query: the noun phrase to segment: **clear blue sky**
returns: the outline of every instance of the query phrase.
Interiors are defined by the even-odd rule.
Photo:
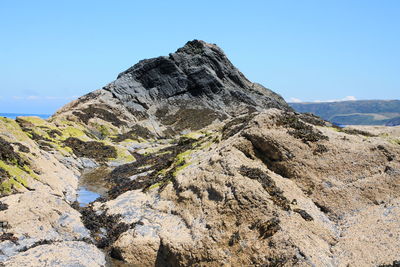
[[[41,113],[51,113],[74,98],[99,88],[115,79],[118,73],[133,65],[140,59],[165,55],[184,45],[188,40],[201,39],[221,46],[230,59],[250,80],[261,83],[279,93],[288,100],[295,98],[305,101],[340,99],[347,97],[359,99],[400,99],[400,1],[379,0],[291,1],[234,1],[98,1],[33,1],[1,0],[0,5],[0,112]]]

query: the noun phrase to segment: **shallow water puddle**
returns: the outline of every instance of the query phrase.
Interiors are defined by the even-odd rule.
[[[99,194],[95,192],[91,191],[84,187],[79,187],[77,193],[78,195],[77,200],[79,204],[80,207],[84,207],[88,205],[89,203],[94,201],[101,196]]]
[[[108,191],[107,184],[105,180],[110,171],[108,167],[99,167],[97,168],[84,170],[79,180],[79,187],[77,191],[77,201],[81,207],[87,206],[89,203],[94,201],[98,198],[102,196],[106,196]]]

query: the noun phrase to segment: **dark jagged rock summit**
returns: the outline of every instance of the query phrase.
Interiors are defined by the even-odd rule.
[[[176,134],[184,130],[198,130],[216,121],[221,121],[230,117],[261,110],[267,108],[290,109],[282,97],[259,84],[250,82],[229,60],[221,49],[216,45],[197,40],[193,40],[169,55],[143,60],[118,75],[117,79],[101,89],[86,95],[60,110],[56,115],[71,114],[86,124],[91,118],[99,118],[109,122],[116,126],[138,124],[147,128],[152,132],[161,136]]]

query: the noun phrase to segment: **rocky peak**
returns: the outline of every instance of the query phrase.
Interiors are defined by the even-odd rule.
[[[72,113],[80,119],[84,117],[87,123],[88,114],[84,113],[89,107],[91,111],[102,109],[118,115],[118,119],[123,121],[127,125],[140,124],[158,135],[174,134],[187,130],[194,130],[202,128],[216,121],[220,121],[233,116],[262,110],[267,108],[290,109],[282,97],[258,84],[250,82],[229,60],[222,50],[216,45],[197,40],[188,42],[174,53],[156,58],[142,60],[125,71],[119,74],[116,80],[101,89],[83,97],[62,109],[58,114]],[[103,117],[105,111],[101,111],[102,115],[89,114],[89,119]]]
[[[166,97],[171,97],[181,93],[187,92],[194,96],[206,94],[210,96],[218,93],[223,89],[235,89],[250,90],[253,84],[231,63],[222,50],[216,45],[197,40],[193,40],[186,43],[184,47],[180,48],[174,53],[164,56],[140,61],[140,62],[118,75],[118,79],[123,78],[132,79],[136,82],[138,82],[145,88],[153,92],[157,90],[157,96]]]
[[[193,39],[195,40],[189,41],[181,48],[177,49],[176,53],[185,53],[194,55],[197,54],[201,54],[207,51],[208,50],[212,49],[221,55],[224,55],[223,51],[215,44],[210,44],[205,42],[201,40]]]

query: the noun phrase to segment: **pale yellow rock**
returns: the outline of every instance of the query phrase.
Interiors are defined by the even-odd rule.
[[[49,266],[70,267],[76,266],[95,267],[104,267],[106,264],[104,254],[93,245],[88,244],[84,242],[68,241],[69,242],[64,242],[38,246],[11,258],[5,262],[5,266],[16,267],[26,266],[37,267]]]
[[[174,177],[160,193],[157,184],[146,192],[139,190],[128,191],[105,203],[95,202],[94,209],[97,214],[121,216],[117,222],[128,224],[130,229],[120,234],[110,247],[120,252],[127,264],[143,266],[188,266],[197,264],[201,266],[249,266],[266,264],[282,266],[377,266],[399,260],[400,236],[400,127],[353,127],[373,134],[374,136],[359,134],[351,135],[333,127],[312,126],[311,131],[327,136],[315,142],[304,142],[292,135],[293,128],[283,126],[281,120],[284,113],[274,108],[259,114],[245,124],[237,134],[219,142],[215,141],[184,153],[185,164],[173,173]],[[72,159],[71,170],[60,155],[41,151],[30,140],[20,140],[38,154],[30,160],[42,168],[41,180],[31,181],[34,190],[6,197],[0,200],[9,205],[9,209],[0,212],[1,217],[10,227],[3,231],[14,234],[22,245],[30,247],[42,239],[61,242],[48,245],[40,245],[17,254],[18,247],[8,240],[0,244],[8,264],[22,264],[34,254],[38,262],[54,263],[56,257],[70,265],[76,264],[71,257],[77,251],[70,241],[90,237],[80,221],[80,214],[69,206],[69,196],[75,192],[77,180],[75,176],[80,160]],[[83,260],[82,266],[98,266],[102,261],[91,261],[93,255],[104,255],[83,242],[82,251],[88,251],[89,258]],[[53,257],[44,253],[43,248],[56,249],[61,248]],[[215,137],[223,125],[214,125]],[[68,116],[73,103],[62,114]],[[110,96],[104,95],[104,101]]]
[[[29,248],[40,242],[46,241],[46,242],[90,239],[90,233],[84,226],[81,221],[79,212],[75,210],[63,199],[57,196],[41,191],[32,191],[19,194],[15,194],[7,197],[1,198],[2,203],[7,204],[9,208],[0,212],[1,222],[7,226],[3,231],[14,236],[18,242],[4,241],[0,243],[0,248],[6,256],[11,256],[16,254],[21,248]]]
[[[113,246],[121,249],[123,257],[128,263],[151,266],[154,262],[161,264],[189,265],[197,263],[203,266],[248,266],[258,264],[279,264],[288,266],[373,266],[398,260],[400,248],[399,190],[400,146],[390,141],[400,137],[399,128],[377,127],[363,130],[370,131],[378,136],[350,135],[328,127],[313,127],[313,131],[320,131],[329,139],[307,144],[287,133],[292,129],[277,125],[282,112],[276,110],[269,110],[258,115],[237,135],[192,154],[189,160],[191,164],[179,171],[173,183],[169,184],[159,195],[156,189],[144,194],[138,190],[124,193],[115,199],[97,206],[97,210],[107,210],[107,214],[122,214],[121,221],[129,223],[137,223],[135,227],[121,235]],[[258,180],[247,177],[240,171],[243,166],[258,170],[268,176],[275,185],[268,181],[266,190]],[[279,227],[272,235],[263,237],[261,232],[268,228],[268,222],[277,219]],[[313,219],[307,221],[301,215],[301,209]],[[290,210],[279,204],[283,197]],[[320,152],[319,145],[323,145],[327,149]],[[281,197],[274,195],[280,191]]]

